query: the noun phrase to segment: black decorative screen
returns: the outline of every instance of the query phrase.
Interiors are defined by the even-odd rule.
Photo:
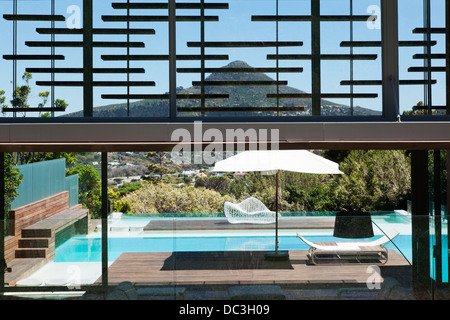
[[[47,117],[167,120],[172,121],[197,119],[295,121],[318,117],[336,119],[392,119],[405,113],[446,114],[447,66],[434,62],[448,59],[445,22],[446,1],[398,0],[398,14],[393,17],[384,12],[389,5],[379,0],[220,0],[153,1],[48,0],[32,1],[11,0],[1,2],[3,38],[0,91],[3,102],[3,121],[13,118]],[[391,28],[398,31],[398,43],[388,37]],[[415,14],[414,26],[399,23]],[[388,55],[391,49],[398,49],[398,57]]]

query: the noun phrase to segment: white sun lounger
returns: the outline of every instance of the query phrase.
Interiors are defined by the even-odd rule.
[[[253,197],[250,197],[238,204],[227,202],[224,203],[224,212],[227,219],[230,223],[235,224],[239,223],[258,224],[268,224],[275,223],[276,216],[275,212],[271,211],[259,200]]]
[[[391,230],[378,239],[371,241],[347,241],[324,243],[314,243],[307,240],[299,234],[296,236],[309,246],[308,257],[313,264],[317,264],[319,260],[323,260],[336,261],[336,259],[355,259],[361,263],[367,263],[365,262],[372,264],[377,262],[385,264],[388,259],[388,252],[385,245],[394,239],[399,233],[397,230]]]

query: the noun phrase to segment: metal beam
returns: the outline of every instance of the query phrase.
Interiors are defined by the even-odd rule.
[[[320,0],[311,0],[311,47],[311,65],[312,87],[312,115],[317,116],[321,115],[321,61],[320,57],[321,51],[320,40],[321,42],[320,32],[321,28],[320,27]]]
[[[102,287],[106,295],[108,286],[108,188],[107,183],[108,179],[107,175],[108,171],[108,165],[107,152],[102,152],[101,157],[101,197],[102,201],[101,210],[102,242],[101,240],[102,256]]]
[[[445,31],[446,37],[446,114],[450,116],[450,0],[446,0],[445,3],[446,9],[445,7],[446,25]]]
[[[450,149],[446,149],[446,165],[447,173],[446,188],[447,190],[446,197],[447,207],[450,202],[450,153]],[[450,254],[448,254],[447,261],[447,269],[449,275],[450,273]],[[450,224],[448,223],[447,224],[447,235],[449,235],[450,233]],[[450,248],[450,237],[447,236],[447,247]],[[446,214],[447,222],[449,217],[450,216],[448,210],[447,209]],[[448,283],[448,287],[450,288],[450,280]]]
[[[4,265],[5,259],[4,261],[5,253],[5,212],[5,181],[4,177],[5,165],[5,153],[0,151],[0,190],[2,190],[0,193],[0,294],[4,292],[4,288],[5,278],[4,271],[6,266]]]
[[[169,0],[168,7],[168,12],[169,46],[169,110],[169,115],[171,119],[175,119],[177,110],[176,111],[177,106],[176,87],[177,86],[176,81],[177,74],[176,69],[176,9],[176,5],[175,0]]]
[[[411,215],[412,221],[412,250],[413,274],[414,288],[420,290],[427,289],[430,279],[430,244],[429,221],[428,170],[428,150],[422,151],[411,151],[411,185],[412,211]]]
[[[83,105],[84,117],[93,117],[93,48],[93,35],[92,31],[93,27],[93,0],[83,0]]]
[[[423,33],[424,41],[426,44],[424,47],[424,80],[428,81],[424,88],[424,99],[426,111],[430,116],[432,113],[433,102],[432,95],[432,87],[431,83],[432,79],[432,72],[435,68],[432,66],[431,49],[432,44],[431,35],[431,0],[423,0],[424,16],[424,22],[425,32]]]
[[[435,244],[433,250],[433,256],[435,259],[435,280],[438,284],[442,283],[442,225],[441,221],[442,217],[441,207],[442,201],[441,196],[442,192],[441,187],[441,150],[434,149],[433,152],[433,179],[434,183],[433,188],[434,212]]]
[[[382,36],[382,80],[383,84],[382,88],[383,98],[383,116],[388,121],[396,121],[399,114],[399,100],[398,96],[399,90],[399,53],[398,48],[399,44],[398,37],[398,5],[397,0],[381,0],[381,22],[382,28],[381,32]]]

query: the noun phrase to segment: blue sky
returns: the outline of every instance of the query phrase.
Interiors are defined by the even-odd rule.
[[[251,22],[251,15],[275,15],[275,0],[210,0],[206,2],[229,2],[229,10],[207,10],[207,15],[219,15],[219,22],[207,22],[206,27],[206,41],[276,40],[275,22]],[[244,60],[254,67],[275,66],[275,61],[266,59],[266,55],[275,53],[275,48],[253,49],[206,48],[206,54],[229,54],[229,61],[207,61],[206,67],[220,67],[234,60]],[[399,40],[422,40],[422,35],[412,33],[413,28],[423,25],[422,0],[399,0]],[[131,23],[132,28],[150,27],[156,29],[156,35],[132,36],[130,41],[144,41],[146,48],[131,48],[131,54],[168,54],[167,23],[154,23]],[[133,88],[131,93],[163,93],[168,91],[168,62],[132,62],[130,67],[145,67],[147,72],[142,75],[132,75],[130,80],[147,80],[156,81],[156,87],[142,88]],[[349,62],[322,61],[322,93],[349,93],[349,86],[340,86],[340,80],[349,80]],[[279,53],[310,53],[310,22],[284,22],[279,24],[279,41],[304,41],[303,48],[281,48]],[[340,47],[340,41],[349,40],[349,22],[321,23],[322,53],[349,53],[349,49]],[[50,35],[37,35],[35,27],[50,27],[50,22],[19,22],[18,54],[50,53],[50,48],[31,48],[24,45],[25,40],[50,40]],[[188,48],[186,42],[200,40],[200,24],[195,22],[178,22],[177,27],[177,54],[200,54],[199,48]],[[280,66],[303,67],[305,72],[298,74],[280,74],[280,80],[288,80],[289,86],[311,92],[310,62],[305,60],[299,61],[280,61]],[[423,74],[407,72],[409,66],[423,66],[421,61],[412,59],[413,54],[422,53],[422,48],[400,48],[400,79],[423,79]],[[369,80],[381,80],[381,62],[379,57],[376,61],[354,61],[354,79]],[[114,0],[94,0],[94,27],[125,27],[125,23],[102,22],[101,14],[122,14],[125,10],[114,10],[110,5]],[[419,101],[424,99],[423,86],[400,86],[400,110],[408,110]],[[68,112],[82,110],[82,89],[56,87],[55,97],[65,99],[69,104]],[[306,15],[310,13],[310,0],[279,0],[279,14]],[[66,61],[56,61],[56,67],[82,67],[82,48],[57,48],[55,53],[66,55]],[[19,0],[19,13],[50,14],[50,0]],[[321,13],[325,15],[349,14],[349,0],[321,0]],[[381,111],[381,87],[357,87],[353,88],[355,93],[379,93],[379,99],[355,99],[354,104]],[[6,91],[7,100],[11,96],[12,62],[0,59],[0,88]],[[365,22],[354,22],[354,40],[381,40],[381,31],[368,29]],[[101,54],[125,54],[127,49],[94,49],[94,67],[126,67],[126,62],[111,63],[100,60]],[[0,55],[12,53],[12,22],[0,19],[2,45]],[[433,78],[439,80],[433,91],[434,105],[445,105],[445,74],[434,73]],[[444,27],[444,0],[432,1],[432,27]],[[94,88],[95,107],[123,101],[101,100],[100,94],[105,93],[127,93],[125,88]],[[39,104],[38,92],[49,90],[49,88],[34,86],[36,80],[51,80],[49,75],[33,74],[31,105]],[[379,5],[379,0],[354,0],[354,14],[365,15],[371,5]],[[56,0],[56,13],[68,17],[67,8],[72,5],[82,6],[82,0]],[[200,80],[200,74],[177,74],[177,85],[185,87],[191,86],[191,81]],[[19,78],[26,67],[50,67],[50,62],[18,62]],[[444,53],[445,35],[432,35],[439,44],[433,48],[433,53]],[[0,14],[12,13],[12,0],[0,0]],[[126,75],[96,75],[94,80],[126,80]],[[95,36],[94,40],[126,41],[126,36]],[[381,56],[381,48],[355,48],[355,53],[374,53]],[[55,80],[82,80],[82,75],[57,75]],[[200,62],[178,61],[178,67],[200,67]],[[81,36],[66,36],[56,35],[56,41],[81,40]],[[177,10],[180,15],[195,15],[198,10]],[[445,66],[445,60],[435,60],[434,66]],[[349,104],[349,99],[335,100],[339,103]],[[57,22],[56,27],[66,27],[66,22]],[[164,15],[166,10],[157,10],[153,14]],[[148,12],[132,11],[132,14],[144,14]],[[193,2],[196,0],[183,0],[182,2]],[[274,74],[268,75],[275,78]]]

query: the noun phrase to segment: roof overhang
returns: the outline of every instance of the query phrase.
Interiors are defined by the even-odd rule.
[[[406,149],[411,150],[450,149],[450,122],[308,122],[284,123],[248,122],[218,123],[204,122],[176,123],[169,123],[30,123],[22,124],[18,123],[0,124],[0,151],[6,152],[19,151],[25,152],[42,151],[92,152],[137,151],[170,151],[175,146],[180,144],[197,148],[215,144],[223,147],[249,144],[256,134],[258,143],[265,144],[270,148],[274,138],[280,149],[339,149],[343,150],[360,149]],[[234,135],[245,138],[228,139]]]

